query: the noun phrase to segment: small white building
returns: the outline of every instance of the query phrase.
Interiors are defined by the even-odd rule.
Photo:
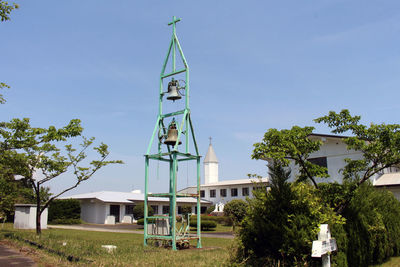
[[[137,222],[133,216],[133,210],[136,205],[144,202],[144,194],[137,190],[131,192],[120,192],[104,191],[74,195],[67,197],[62,197],[59,199],[76,199],[80,201],[81,205],[81,219],[85,222],[89,223],[104,224],[127,223]],[[154,211],[154,214],[160,215],[169,213],[169,198],[152,197],[148,197],[148,203]],[[189,197],[177,198],[177,213],[181,215],[181,207],[188,205],[192,207],[192,213],[196,212],[197,199]],[[209,201],[203,200],[201,202],[201,208],[203,212],[213,204]]]
[[[208,150],[203,162],[204,166],[204,184],[200,185],[200,190],[201,198],[214,204],[222,208],[222,210],[217,211],[223,211],[223,205],[234,199],[246,199],[246,197],[253,197],[253,190],[262,187],[267,190],[269,178],[264,178],[258,179],[254,178],[250,179],[245,179],[229,180],[219,181],[218,166],[219,163],[211,142],[208,148]],[[180,190],[179,193],[196,193],[196,186],[192,186]]]
[[[15,204],[14,226],[14,228],[19,229],[36,229],[36,217],[37,205],[33,204]],[[48,214],[48,210],[47,208],[42,212],[40,221],[41,225],[41,229],[47,229]]]

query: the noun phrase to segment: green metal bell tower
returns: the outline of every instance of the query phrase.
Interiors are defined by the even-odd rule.
[[[197,240],[197,248],[201,248],[201,236],[200,231],[201,227],[200,212],[200,157],[191,120],[191,111],[189,105],[190,94],[189,71],[189,67],[184,55],[176,33],[176,23],[181,21],[174,16],[172,21],[167,25],[172,25],[172,35],[167,54],[162,67],[159,83],[159,107],[157,119],[145,157],[145,187],[144,210],[144,246],[147,246],[150,240],[166,243],[172,246],[173,251],[184,244],[188,245],[190,240]],[[179,163],[192,160],[196,161],[197,167],[196,173],[197,181],[197,194],[178,194],[176,190],[177,180],[177,172]],[[169,163],[169,189],[167,193],[149,193],[149,161],[152,160]],[[182,229],[185,224],[182,221],[182,227],[177,230],[177,209],[176,200],[183,197],[193,197],[197,199],[197,230],[196,234],[189,234],[189,218],[187,218],[187,223],[186,228]],[[149,197],[160,197],[169,199],[169,212],[168,216],[160,215],[148,216],[148,203]],[[184,108],[167,113],[163,113],[163,101],[166,100],[165,104],[173,107],[172,103],[176,101],[184,101]],[[157,230],[159,226],[158,222],[163,222],[168,231],[161,233]],[[177,57],[181,59],[183,64],[182,68],[176,70],[176,61]],[[157,154],[151,154],[151,148],[157,143]],[[189,152],[191,143],[194,148],[194,155]],[[166,71],[167,66],[172,66],[172,71]],[[167,91],[164,91],[164,85],[167,85]],[[174,79],[177,77],[182,77],[182,80]],[[184,151],[179,151],[181,147]]]

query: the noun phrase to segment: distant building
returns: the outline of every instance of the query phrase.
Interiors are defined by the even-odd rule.
[[[210,141],[207,153],[203,161],[204,167],[204,179],[205,183],[200,185],[200,193],[203,200],[209,201],[218,206],[220,209],[215,211],[223,211],[223,205],[234,199],[246,199],[246,197],[253,197],[253,190],[261,187],[267,189],[268,185],[268,178],[264,178],[258,179],[254,178],[250,179],[243,179],[219,181],[218,167],[219,163],[213,147]],[[180,190],[179,193],[196,193],[196,186],[192,186]]]
[[[308,138],[316,140],[321,140],[323,143],[320,150],[311,154],[308,160],[313,163],[327,168],[328,170],[329,178],[316,179],[316,182],[342,182],[342,176],[341,172],[344,168],[346,164],[345,159],[349,158],[353,160],[363,159],[363,154],[361,151],[349,150],[344,142],[345,136],[320,134],[311,134]],[[375,188],[380,189],[386,189],[392,192],[397,199],[400,200],[400,166],[387,168],[371,178],[371,181]],[[294,180],[299,173],[299,168],[292,162],[289,166],[292,171],[291,176],[291,180]],[[270,163],[272,159],[265,159]]]
[[[67,197],[62,197],[59,199],[76,199],[80,201],[81,205],[81,219],[85,222],[89,223],[104,224],[127,223],[135,222],[136,220],[133,216],[133,210],[136,205],[144,202],[144,195],[138,190],[131,192],[118,192],[104,191],[74,195]],[[149,197],[148,203],[153,209],[155,214],[160,215],[169,213],[169,198]],[[196,212],[197,199],[189,197],[177,199],[177,211],[180,215],[181,207],[187,205],[192,206],[192,213]],[[213,203],[202,199],[201,204],[201,208],[203,212]]]

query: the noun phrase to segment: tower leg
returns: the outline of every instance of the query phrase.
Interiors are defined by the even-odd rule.
[[[148,195],[148,179],[149,159],[147,155],[145,158],[145,189],[144,208],[144,246],[147,246],[147,242],[148,230],[147,232],[148,226],[147,220],[148,214],[148,207],[147,203]]]

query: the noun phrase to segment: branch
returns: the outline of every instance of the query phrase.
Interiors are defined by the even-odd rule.
[[[316,189],[318,189],[318,186],[316,182],[309,172],[308,172],[307,168],[306,168],[303,160],[300,155],[298,157],[300,164],[303,168],[303,169],[306,173],[306,174],[308,177],[313,183]]]

